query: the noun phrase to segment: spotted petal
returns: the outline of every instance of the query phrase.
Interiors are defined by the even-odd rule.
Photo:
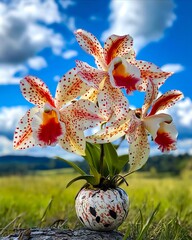
[[[131,49],[130,49],[126,56],[123,57],[130,63],[134,65],[135,60],[136,56],[136,54],[133,48]]]
[[[175,103],[183,98],[183,96],[182,92],[181,92],[177,90],[172,90],[170,91],[169,91],[162,95],[154,102],[150,112],[148,116],[153,115],[159,111],[162,110],[169,108],[175,104]]]
[[[104,47],[104,52],[106,63],[108,66],[112,60],[116,57],[123,57],[126,59],[128,54],[131,49],[133,44],[133,40],[131,36],[129,35],[119,36],[115,35],[111,35],[106,41]]]
[[[86,143],[83,131],[78,131],[71,125],[66,125],[66,132],[64,136],[59,140],[59,145],[64,149],[67,151],[80,155],[85,155],[85,149]]]
[[[87,136],[86,139],[88,142],[101,144],[115,141],[116,140],[125,135],[125,131],[128,127],[128,121],[126,121],[122,123],[124,124],[119,125],[115,125],[107,127],[101,130],[95,134],[90,136]]]
[[[99,89],[101,84],[106,77],[108,77],[108,75],[106,71],[100,70],[96,68],[91,67],[90,65],[84,62],[80,61],[76,61],[76,62],[78,73],[79,78],[90,86],[96,89]]]
[[[137,110],[130,110],[128,114],[129,118],[129,123],[126,130],[125,130],[127,141],[130,143],[132,143],[137,137],[136,133],[137,131],[138,126],[141,124],[141,120],[136,116],[137,114]]]
[[[55,96],[57,108],[61,108],[63,105],[76,98],[86,93],[90,88],[87,84],[82,81],[77,75],[77,71],[76,68],[74,68],[70,70],[62,77],[57,86],[56,92],[56,96]]]
[[[159,92],[158,91],[158,86],[155,84],[154,83],[151,79],[149,79],[147,85],[147,89],[145,94],[145,98],[144,105],[142,107],[142,116],[144,116],[145,117],[149,108],[150,108],[153,102],[157,97]]]
[[[33,76],[28,76],[26,77],[20,81],[20,88],[24,97],[29,101],[29,102],[42,107],[46,102],[50,104],[51,106],[55,107],[55,103],[53,98],[48,88],[44,82],[38,78]]]
[[[75,33],[75,34],[77,41],[81,47],[83,49],[88,53],[94,56],[95,59],[97,64],[100,68],[105,69],[106,67],[104,61],[103,53],[103,49],[100,44],[96,37],[92,34],[84,30],[80,29],[78,29]]]
[[[120,119],[124,118],[127,114],[129,106],[127,98],[125,97],[119,88],[115,88],[110,84],[109,79],[106,79],[105,84],[101,92],[99,93],[98,98],[99,107],[101,110],[102,115],[109,119],[108,121],[112,124],[113,123]]]
[[[159,88],[165,81],[165,80],[173,74],[172,72],[165,72],[163,71],[158,67],[154,64],[149,62],[141,61],[136,61],[132,63],[139,68],[141,72],[141,77],[143,81],[143,82],[140,86],[139,90],[142,91],[146,91],[147,87],[148,80],[151,79],[152,79],[154,83],[158,85]]]
[[[129,173],[133,172],[139,169],[145,164],[148,159],[150,150],[150,148],[146,132],[144,125],[141,123],[137,128],[135,134],[136,137],[134,141],[130,144],[129,155],[129,164],[130,166]]]
[[[128,63],[124,58],[117,57],[113,59],[108,70],[110,78],[110,81],[113,87],[124,88],[125,88],[127,93],[129,94],[133,91],[137,89],[138,85],[142,83],[142,81],[140,78],[140,70],[135,66]]]
[[[29,110],[28,110],[24,116],[21,119],[17,126],[14,134],[13,147],[16,149],[24,149],[29,148],[35,146],[35,138],[34,140],[32,133],[33,135],[32,127],[31,129],[31,124],[32,118],[34,115],[38,110],[38,108],[33,108]]]
[[[97,103],[98,93],[99,95],[99,90],[93,89],[95,88],[90,88],[85,94],[81,96],[81,99],[85,99],[90,101],[94,103]]]
[[[93,103],[89,101],[84,99],[81,99],[61,110],[61,113],[64,118],[67,119],[67,125],[72,125],[78,131],[83,131],[89,128],[92,128],[97,126],[103,122],[107,120],[101,114],[98,107]]]
[[[116,140],[123,136],[124,136],[127,131],[128,127],[129,128],[131,116],[133,113],[131,110],[126,116],[110,126],[106,126],[106,127],[99,131],[95,134],[90,136],[87,136],[86,139],[88,142],[97,143],[101,144],[115,141]]]

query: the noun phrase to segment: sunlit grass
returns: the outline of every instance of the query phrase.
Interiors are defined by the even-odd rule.
[[[47,227],[57,223],[63,224],[64,228],[77,228],[81,226],[75,215],[74,202],[75,197],[82,186],[84,182],[78,182],[66,189],[66,183],[76,175],[70,171],[61,171],[52,171],[40,172],[35,175],[4,177],[0,177],[0,228],[5,235],[7,230],[11,231],[15,228],[42,227]],[[119,230],[133,237],[133,239],[137,239],[141,233],[142,229],[159,203],[160,205],[158,211],[154,214],[149,228],[143,233],[144,239],[175,239],[190,239],[190,233],[192,236],[192,188],[190,174],[188,178],[184,176],[175,178],[171,177],[161,178],[151,178],[147,175],[137,173],[127,178],[129,186],[121,185],[128,193],[131,202],[129,214],[127,219],[122,225]]]

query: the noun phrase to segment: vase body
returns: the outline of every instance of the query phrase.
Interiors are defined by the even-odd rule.
[[[75,206],[77,215],[80,221],[88,228],[92,230],[101,231],[109,231],[113,230],[117,228],[122,224],[126,217],[128,213],[129,205],[129,200],[128,196],[124,190],[120,188],[110,189],[105,191],[100,189],[95,190],[83,188],[78,194],[75,201]]]

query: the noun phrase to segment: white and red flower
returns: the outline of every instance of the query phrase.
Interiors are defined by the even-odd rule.
[[[164,72],[152,63],[136,60],[134,50],[132,49],[133,41],[132,37],[129,35],[122,36],[112,35],[106,40],[103,49],[96,37],[92,34],[83,30],[79,29],[75,33],[79,45],[88,53],[94,57],[98,69],[93,67],[86,63],[81,61],[76,61],[77,68],[79,77],[90,86],[97,90],[93,94],[98,94],[98,98],[94,96],[94,99],[97,99],[100,107],[103,113],[104,114],[109,117],[111,122],[115,122],[118,118],[123,117],[127,114],[128,104],[127,100],[121,91],[123,87],[129,95],[135,90],[146,91],[149,79],[152,79],[157,86],[161,86],[163,83],[172,73]],[[86,96],[93,98],[93,97],[90,93]],[[126,106],[123,109],[122,106]]]
[[[27,111],[20,121],[15,131],[14,138],[14,149],[23,149],[32,147],[37,145],[42,146],[53,146],[58,144],[67,151],[76,153],[84,156],[85,146],[85,139],[83,131],[89,127],[93,127],[102,122],[103,120],[96,105],[88,100],[82,99],[78,101],[73,101],[75,98],[89,90],[89,87],[78,78],[76,74],[76,70],[72,69],[66,74],[62,78],[58,84],[55,98],[53,98],[48,88],[43,81],[38,78],[32,76],[28,76],[21,80],[20,86],[23,96],[31,103],[36,106]]]
[[[173,122],[172,118],[169,114],[163,113],[161,111],[170,107],[183,97],[183,95],[180,91],[176,90],[171,90],[157,98],[157,86],[150,81],[148,83],[144,106],[140,109],[130,110],[126,117],[123,118],[111,126],[108,126],[92,136],[88,136],[87,139],[88,141],[98,143],[104,143],[114,141],[121,137],[125,135],[130,145],[129,154],[129,161],[130,167],[129,172],[133,172],[140,168],[145,164],[147,160],[149,155],[150,147],[148,139],[148,133],[152,136],[153,141],[157,144],[159,149],[163,152],[165,152],[176,149],[176,143],[178,134]],[[148,112],[149,108],[151,110]]]

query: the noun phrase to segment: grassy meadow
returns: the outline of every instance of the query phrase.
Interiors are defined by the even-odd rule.
[[[72,229],[81,227],[80,223],[76,218],[74,206],[74,199],[84,182],[80,181],[75,183],[66,189],[67,182],[77,175],[70,170],[66,170],[59,171],[52,171],[38,172],[34,175],[4,177],[0,177],[0,236],[5,235],[18,228],[45,227],[69,228]],[[148,174],[140,173],[136,173],[126,179],[130,186],[122,185],[122,187],[129,195],[131,204],[129,214],[126,221],[120,226],[119,230],[125,234],[125,240],[127,235],[134,239],[139,240],[143,239],[182,240],[192,239],[192,176],[191,172],[186,172],[178,177],[163,176],[165,177],[153,177]]]

